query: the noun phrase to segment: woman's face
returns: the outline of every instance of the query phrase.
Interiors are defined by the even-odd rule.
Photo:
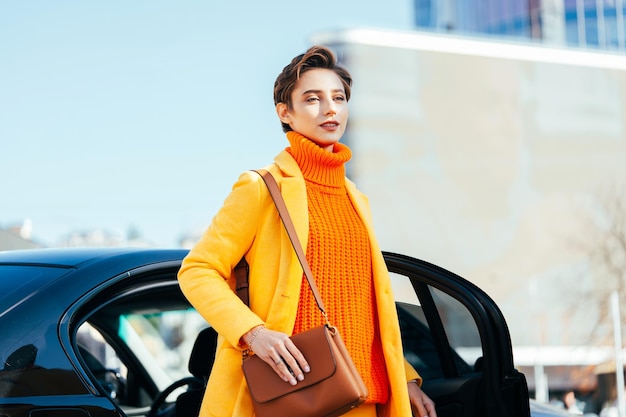
[[[344,88],[340,78],[334,71],[327,69],[312,69],[302,74],[291,94],[292,108],[288,108],[286,103],[277,103],[276,110],[281,121],[288,124],[293,130],[305,136],[326,150],[332,151],[335,143],[339,142],[344,133],[349,115],[348,104]]]

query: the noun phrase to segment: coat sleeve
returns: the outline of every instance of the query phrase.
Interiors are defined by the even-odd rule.
[[[416,380],[419,386],[421,387],[423,382],[422,378],[419,374],[413,367],[405,358],[405,370],[407,383],[409,381]]]
[[[241,175],[224,203],[201,238],[184,259],[178,274],[179,287],[195,309],[233,346],[243,348],[240,344],[241,336],[252,328],[263,323],[262,319],[248,308],[239,298],[234,291],[234,280],[231,276],[233,269],[251,246],[258,228],[260,199],[260,176],[247,171]]]

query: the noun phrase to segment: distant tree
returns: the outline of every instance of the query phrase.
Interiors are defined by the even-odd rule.
[[[620,302],[621,323],[626,323],[626,186],[617,186],[612,190],[598,197],[591,209],[583,244],[589,256],[590,270],[594,277],[592,289],[581,294],[586,300],[579,300],[579,307],[588,303],[595,304],[598,314],[598,322],[590,335],[590,343],[594,345],[612,343],[613,334],[610,296],[613,291],[617,290]]]

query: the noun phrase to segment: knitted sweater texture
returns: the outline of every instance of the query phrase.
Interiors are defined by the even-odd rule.
[[[287,150],[297,162],[303,174],[306,183],[309,215],[309,236],[306,255],[329,316],[329,321],[338,328],[356,366],[364,380],[369,392],[368,402],[386,403],[389,396],[388,389],[389,385],[378,327],[378,320],[372,278],[371,249],[367,232],[350,200],[345,187],[345,163],[351,158],[351,151],[346,145],[335,143],[333,152],[326,151],[296,132],[288,132],[287,136],[291,146]],[[324,324],[324,320],[317,306],[309,285],[303,276],[298,312],[293,334]]]

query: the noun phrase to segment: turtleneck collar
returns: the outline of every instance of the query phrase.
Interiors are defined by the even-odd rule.
[[[345,186],[345,164],[351,157],[351,151],[347,146],[340,143],[336,143],[332,152],[326,151],[306,137],[294,131],[288,131],[287,136],[291,146],[286,149],[289,154],[295,159],[305,179],[318,184],[339,187]]]

